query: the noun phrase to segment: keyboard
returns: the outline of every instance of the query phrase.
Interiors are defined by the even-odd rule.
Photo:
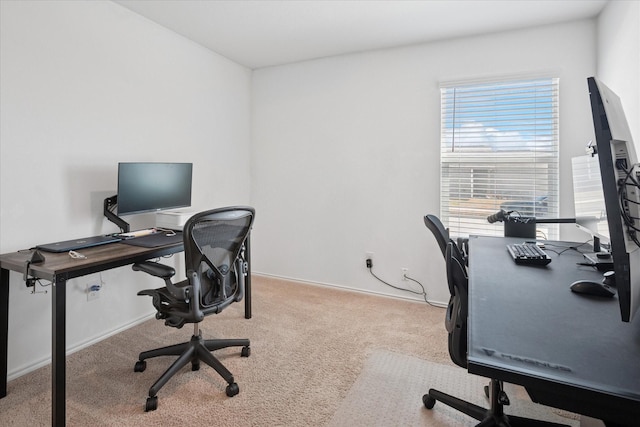
[[[532,265],[543,266],[548,264],[551,262],[551,258],[541,249],[534,243],[523,243],[519,244],[508,244],[507,249],[517,265]]]

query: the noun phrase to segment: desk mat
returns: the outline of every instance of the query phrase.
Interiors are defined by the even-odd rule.
[[[135,246],[148,247],[150,248],[181,243],[183,242],[183,232],[177,232],[171,235],[167,235],[167,233],[161,232],[154,234],[148,235],[130,239],[123,240],[122,243],[131,245]]]

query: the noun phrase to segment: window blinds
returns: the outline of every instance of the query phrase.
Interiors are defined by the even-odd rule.
[[[503,209],[516,215],[554,218],[558,217],[558,78],[539,79],[441,87],[441,218],[453,235],[462,236],[472,234],[503,235],[502,223],[490,225],[486,217]],[[544,224],[548,238],[557,238],[557,226]]]

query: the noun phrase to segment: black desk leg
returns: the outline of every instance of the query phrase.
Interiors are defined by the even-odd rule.
[[[245,260],[248,266],[247,277],[245,283],[245,318],[249,320],[252,316],[251,290],[251,267],[250,235],[246,238],[245,247]]]
[[[52,426],[65,426],[66,394],[65,388],[66,382],[66,306],[66,279],[55,278],[52,300],[52,389]]]
[[[8,325],[9,303],[9,270],[5,269],[1,269],[0,274],[0,398],[7,396],[7,376],[8,370],[7,366],[8,360]]]

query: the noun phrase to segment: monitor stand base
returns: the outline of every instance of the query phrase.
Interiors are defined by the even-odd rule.
[[[600,252],[596,253],[587,253],[583,254],[584,258],[591,264],[599,271],[610,271],[614,269],[613,263],[613,259],[610,253],[604,252]]]

